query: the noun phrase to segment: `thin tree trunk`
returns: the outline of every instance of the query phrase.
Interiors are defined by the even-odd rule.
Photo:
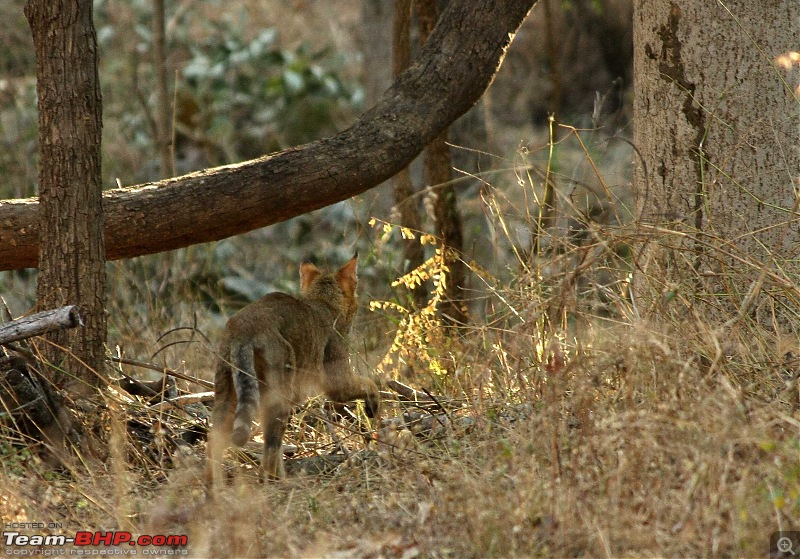
[[[446,128],[427,146],[425,154],[425,175],[432,201],[434,217],[438,234],[442,240],[442,248],[445,262],[449,269],[447,277],[446,296],[439,309],[441,316],[450,324],[466,324],[468,320],[467,300],[465,294],[466,268],[463,258],[463,230],[456,192],[452,180],[452,163],[448,140],[448,129]],[[432,32],[439,17],[436,0],[416,0],[420,40],[423,45]]]
[[[408,68],[410,61],[410,41],[412,0],[395,0],[394,4],[395,8],[393,26],[392,57],[393,74],[395,78]],[[416,192],[411,177],[409,167],[405,166],[393,177],[392,184],[396,208],[399,215],[400,225],[410,230],[417,236],[421,230],[421,225]],[[424,260],[424,252],[423,247],[418,238],[401,239],[405,260],[403,274],[422,266]],[[417,308],[421,308],[426,304],[427,292],[424,284],[419,284],[410,290],[411,301]]]
[[[153,55],[157,89],[156,131],[157,135],[156,142],[159,150],[160,166],[162,178],[172,177],[175,173],[172,146],[172,128],[166,57],[165,20],[165,9],[164,0],[153,0]]]
[[[386,62],[392,58],[392,45],[390,41],[376,41],[374,37],[388,37],[392,32],[393,10],[393,3],[385,0],[364,0],[361,12],[361,25],[359,31],[359,42],[363,57],[363,80],[365,92],[365,107],[372,107],[391,84],[393,79],[392,70]]]
[[[78,305],[85,328],[52,332],[45,337],[50,343],[43,348],[44,356],[60,370],[54,380],[81,393],[90,393],[102,375],[106,335],[103,213],[101,203],[101,152],[102,103],[98,73],[96,36],[93,24],[91,0],[29,0],[25,7],[36,51],[40,149],[39,184],[40,199],[38,217],[39,249],[38,304],[40,308],[54,308],[69,305]]]

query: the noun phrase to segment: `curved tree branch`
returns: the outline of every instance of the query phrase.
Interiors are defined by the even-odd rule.
[[[375,106],[360,117],[350,128],[330,138],[260,158],[144,185],[107,191],[104,195],[106,257],[111,260],[159,252],[220,239],[276,223],[357,195],[388,179],[405,166],[449,124],[467,111],[479,98],[492,81],[515,32],[537,0],[464,0],[450,3],[413,66],[400,75]],[[0,271],[36,266],[38,254],[38,203],[35,199],[0,201]]]

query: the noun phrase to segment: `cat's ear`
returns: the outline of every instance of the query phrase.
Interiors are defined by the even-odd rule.
[[[351,260],[350,260],[336,273],[337,280],[339,284],[345,292],[352,292],[355,290],[358,281],[357,274],[358,254],[356,253]]]
[[[301,286],[301,290],[304,294],[313,282],[321,273],[319,269],[313,264],[309,262],[305,262],[300,265]]]

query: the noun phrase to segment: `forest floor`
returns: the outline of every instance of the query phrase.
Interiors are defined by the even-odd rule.
[[[42,523],[44,528],[17,532],[73,535],[79,531],[129,531],[135,534],[187,535],[188,546],[168,549],[194,557],[657,557],[766,557],[774,531],[795,529],[800,505],[800,448],[796,358],[785,348],[756,347],[743,335],[722,340],[699,324],[668,327],[650,324],[595,321],[566,337],[546,341],[524,326],[501,332],[475,328],[463,333],[440,378],[426,373],[403,381],[436,395],[437,404],[386,401],[382,429],[365,440],[355,423],[341,422],[331,429],[349,456],[344,458],[315,409],[295,417],[285,442],[298,446],[298,456],[339,455],[327,472],[291,473],[287,480],[259,485],[254,472],[259,453],[250,450],[228,458],[229,483],[208,495],[203,484],[205,442],[175,446],[167,433],[168,419],[159,427],[157,415],[137,414],[140,424],[152,420],[150,438],[124,428],[135,408],[123,409],[113,397],[93,423],[112,448],[102,461],[85,455],[83,464],[57,473],[37,458],[34,449],[4,446],[0,478],[0,516],[7,534],[16,523]],[[395,419],[405,414],[437,417],[426,427],[415,427]],[[129,552],[128,547],[108,547],[108,553]]]

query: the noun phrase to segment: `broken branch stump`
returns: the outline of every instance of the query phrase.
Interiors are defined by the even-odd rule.
[[[52,310],[44,311],[0,325],[0,345],[44,334],[52,331],[83,326],[77,306],[71,305]]]

